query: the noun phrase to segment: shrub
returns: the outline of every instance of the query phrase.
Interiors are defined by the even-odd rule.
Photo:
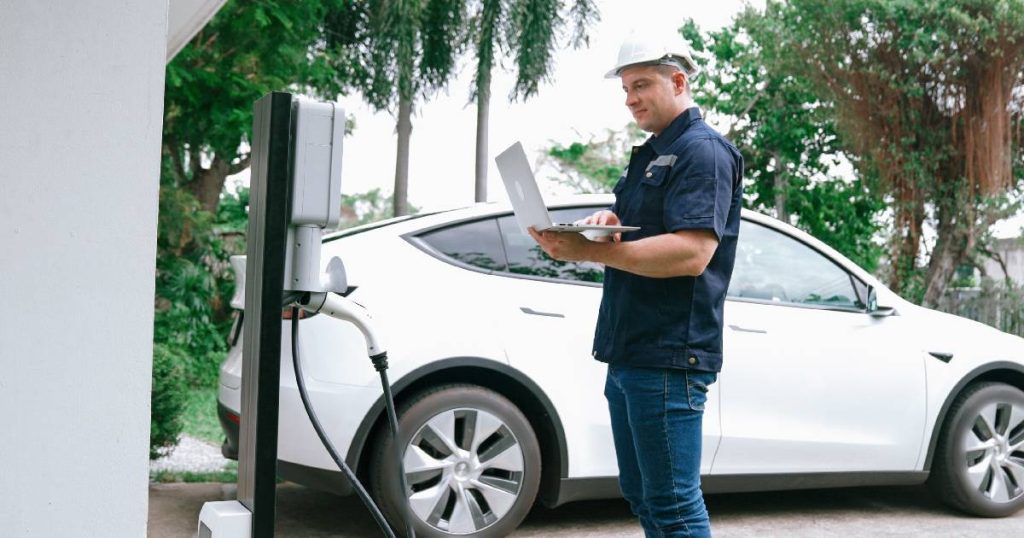
[[[187,358],[183,352],[163,344],[154,344],[153,351],[150,446],[150,459],[156,459],[176,444],[183,427],[182,414],[186,404],[187,390],[181,366]]]

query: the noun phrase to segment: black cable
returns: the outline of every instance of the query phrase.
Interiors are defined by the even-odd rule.
[[[310,403],[304,384],[298,352],[298,332],[299,308],[292,307],[291,346],[294,370],[301,400],[318,436],[332,458],[352,485],[359,497],[369,510],[384,534],[389,538],[397,538],[383,515],[351,469],[338,455],[334,447],[326,435]]]
[[[403,498],[400,508],[403,513],[403,519],[406,525],[406,530],[408,538],[416,538],[412,522],[412,512],[407,500],[409,489],[404,469],[402,449],[399,440],[397,415],[395,410],[391,387],[387,375],[387,355],[385,351],[377,355],[370,357],[376,369],[380,374],[386,408],[394,447],[393,453]]]

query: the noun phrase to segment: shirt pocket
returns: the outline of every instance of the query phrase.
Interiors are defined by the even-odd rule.
[[[648,168],[640,178],[639,193],[641,202],[639,208],[639,221],[643,224],[657,224],[660,228],[663,224],[664,205],[668,175],[671,169],[667,166],[656,166]]]

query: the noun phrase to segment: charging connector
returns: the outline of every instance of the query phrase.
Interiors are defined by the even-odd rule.
[[[366,342],[367,353],[375,369],[380,375],[390,432],[393,440],[394,452],[393,456],[401,486],[402,498],[399,502],[399,509],[409,538],[415,537],[411,511],[406,496],[410,492],[404,470],[403,454],[399,440],[398,422],[391,388],[387,373],[387,353],[370,317],[365,309],[350,299],[333,293],[310,293],[302,296],[298,303],[304,309],[313,313],[322,313],[337,319],[353,323],[363,335]],[[338,455],[319,425],[305,391],[297,352],[298,330],[298,308],[293,308],[292,319],[292,349],[294,368],[301,399],[318,435],[332,457],[360,493],[360,497],[376,518],[380,511],[369,497],[352,472]],[[378,523],[388,536],[392,536],[390,527],[378,520]]]

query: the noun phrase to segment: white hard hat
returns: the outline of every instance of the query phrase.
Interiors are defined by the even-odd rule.
[[[674,39],[651,37],[633,31],[623,42],[620,48],[617,61],[614,68],[606,73],[605,78],[617,78],[625,68],[638,65],[673,65],[677,67],[686,75],[687,79],[691,79],[698,74],[699,69],[693,59],[689,49],[677,35]]]

